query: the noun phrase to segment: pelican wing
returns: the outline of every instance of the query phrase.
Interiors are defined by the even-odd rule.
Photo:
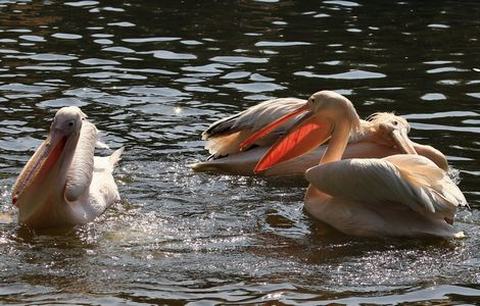
[[[86,192],[88,192],[92,178],[94,167],[94,155],[95,145],[97,141],[97,129],[93,124],[85,120],[83,120],[78,142],[74,152],[71,164],[67,174],[64,196],[66,200],[72,202],[77,200]]]
[[[202,137],[207,140],[211,137],[218,137],[226,134],[230,134],[242,130],[247,130],[256,131],[273,121],[305,104],[305,100],[294,98],[279,98],[265,101],[249,108],[239,113],[229,117],[219,120],[214,123],[202,133]]]
[[[422,215],[453,219],[454,214],[457,206],[467,205],[466,200],[459,188],[450,180],[445,171],[439,168],[432,162],[423,156],[401,154],[403,155],[394,155],[381,159],[351,159],[319,165],[309,169],[306,174],[307,180],[319,190],[332,196],[354,201],[384,203],[388,205],[395,203],[407,206]]]
[[[254,133],[273,121],[287,114],[304,105],[307,101],[294,98],[280,98],[265,101],[257,105],[251,107],[235,115],[219,120],[214,123],[202,133],[202,139],[208,141],[205,147],[212,154],[216,156],[220,156],[238,152],[240,143]],[[264,138],[256,145],[264,146],[268,146],[274,143],[278,137],[284,134],[298,119],[295,119],[290,122],[281,126]]]

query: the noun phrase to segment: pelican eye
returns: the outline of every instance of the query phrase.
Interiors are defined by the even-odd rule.
[[[393,125],[396,126],[398,125],[398,121],[393,121]]]
[[[67,124],[71,127],[74,125],[73,121],[71,121]]]

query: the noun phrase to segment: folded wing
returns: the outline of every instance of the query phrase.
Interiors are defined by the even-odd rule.
[[[252,134],[259,130],[271,122],[300,107],[307,102],[304,100],[293,98],[280,98],[266,101],[245,110],[232,116],[219,120],[214,123],[202,133],[202,139],[208,141],[205,147],[209,152],[215,156],[221,156],[235,153],[240,151],[239,145]],[[293,119],[288,123],[282,126],[277,129],[267,137],[263,138],[255,145],[266,146],[271,145],[292,126],[297,119]]]
[[[387,205],[404,205],[421,214],[428,217],[453,219],[457,206],[467,205],[466,199],[458,188],[451,180],[446,173],[427,158],[417,155],[404,155],[394,155],[381,159],[351,159],[320,165],[309,169],[306,174],[306,178],[314,187],[330,196],[368,203],[370,202],[383,203]]]

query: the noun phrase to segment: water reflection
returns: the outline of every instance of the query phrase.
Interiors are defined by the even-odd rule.
[[[478,229],[480,225],[477,156],[480,144],[475,137],[478,133],[479,68],[472,53],[478,43],[478,6],[475,1],[449,2],[322,1],[318,2],[276,1],[201,2],[191,1],[176,3],[73,1],[63,3],[19,1],[0,1],[3,17],[0,23],[0,254],[1,301],[13,303],[82,303],[87,304],[148,303],[274,303],[400,303],[405,302],[474,303],[479,295]],[[458,227],[467,233],[467,239],[453,242],[354,239],[329,232],[303,213],[304,184],[300,182],[192,174],[187,164],[208,156],[198,135],[215,120],[272,97],[305,97],[320,89],[332,89],[349,96],[363,118],[376,111],[395,111],[412,122],[412,139],[438,147],[448,156],[451,166],[460,172],[460,185],[473,209],[460,211]],[[102,140],[114,148],[126,146],[126,154],[117,174],[123,199],[95,223],[63,233],[35,233],[15,224],[16,211],[10,204],[10,189],[22,165],[45,135],[56,108],[66,105],[79,105],[102,132]]]

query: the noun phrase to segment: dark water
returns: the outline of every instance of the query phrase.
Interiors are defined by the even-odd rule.
[[[0,296],[1,304],[73,304],[118,305],[180,304],[199,305],[222,304],[396,304],[412,302],[438,304],[475,304],[480,300],[480,197],[478,164],[480,123],[480,6],[477,1],[162,1],[1,1],[0,6]],[[412,122],[412,139],[440,148],[447,156],[472,209],[459,211],[457,226],[466,232],[467,239],[448,242],[356,239],[338,235],[323,236],[314,222],[302,211],[305,186],[299,182],[194,174],[187,165],[208,156],[198,134],[213,121],[271,97],[306,97],[319,89],[333,89],[350,97],[362,117],[377,111],[396,111]],[[10,190],[17,174],[36,146],[43,140],[55,110],[64,105],[79,105],[102,132],[102,139],[113,148],[126,146],[125,156],[116,174],[123,199],[94,223],[67,232],[38,234],[16,224],[16,213],[10,203]]]

